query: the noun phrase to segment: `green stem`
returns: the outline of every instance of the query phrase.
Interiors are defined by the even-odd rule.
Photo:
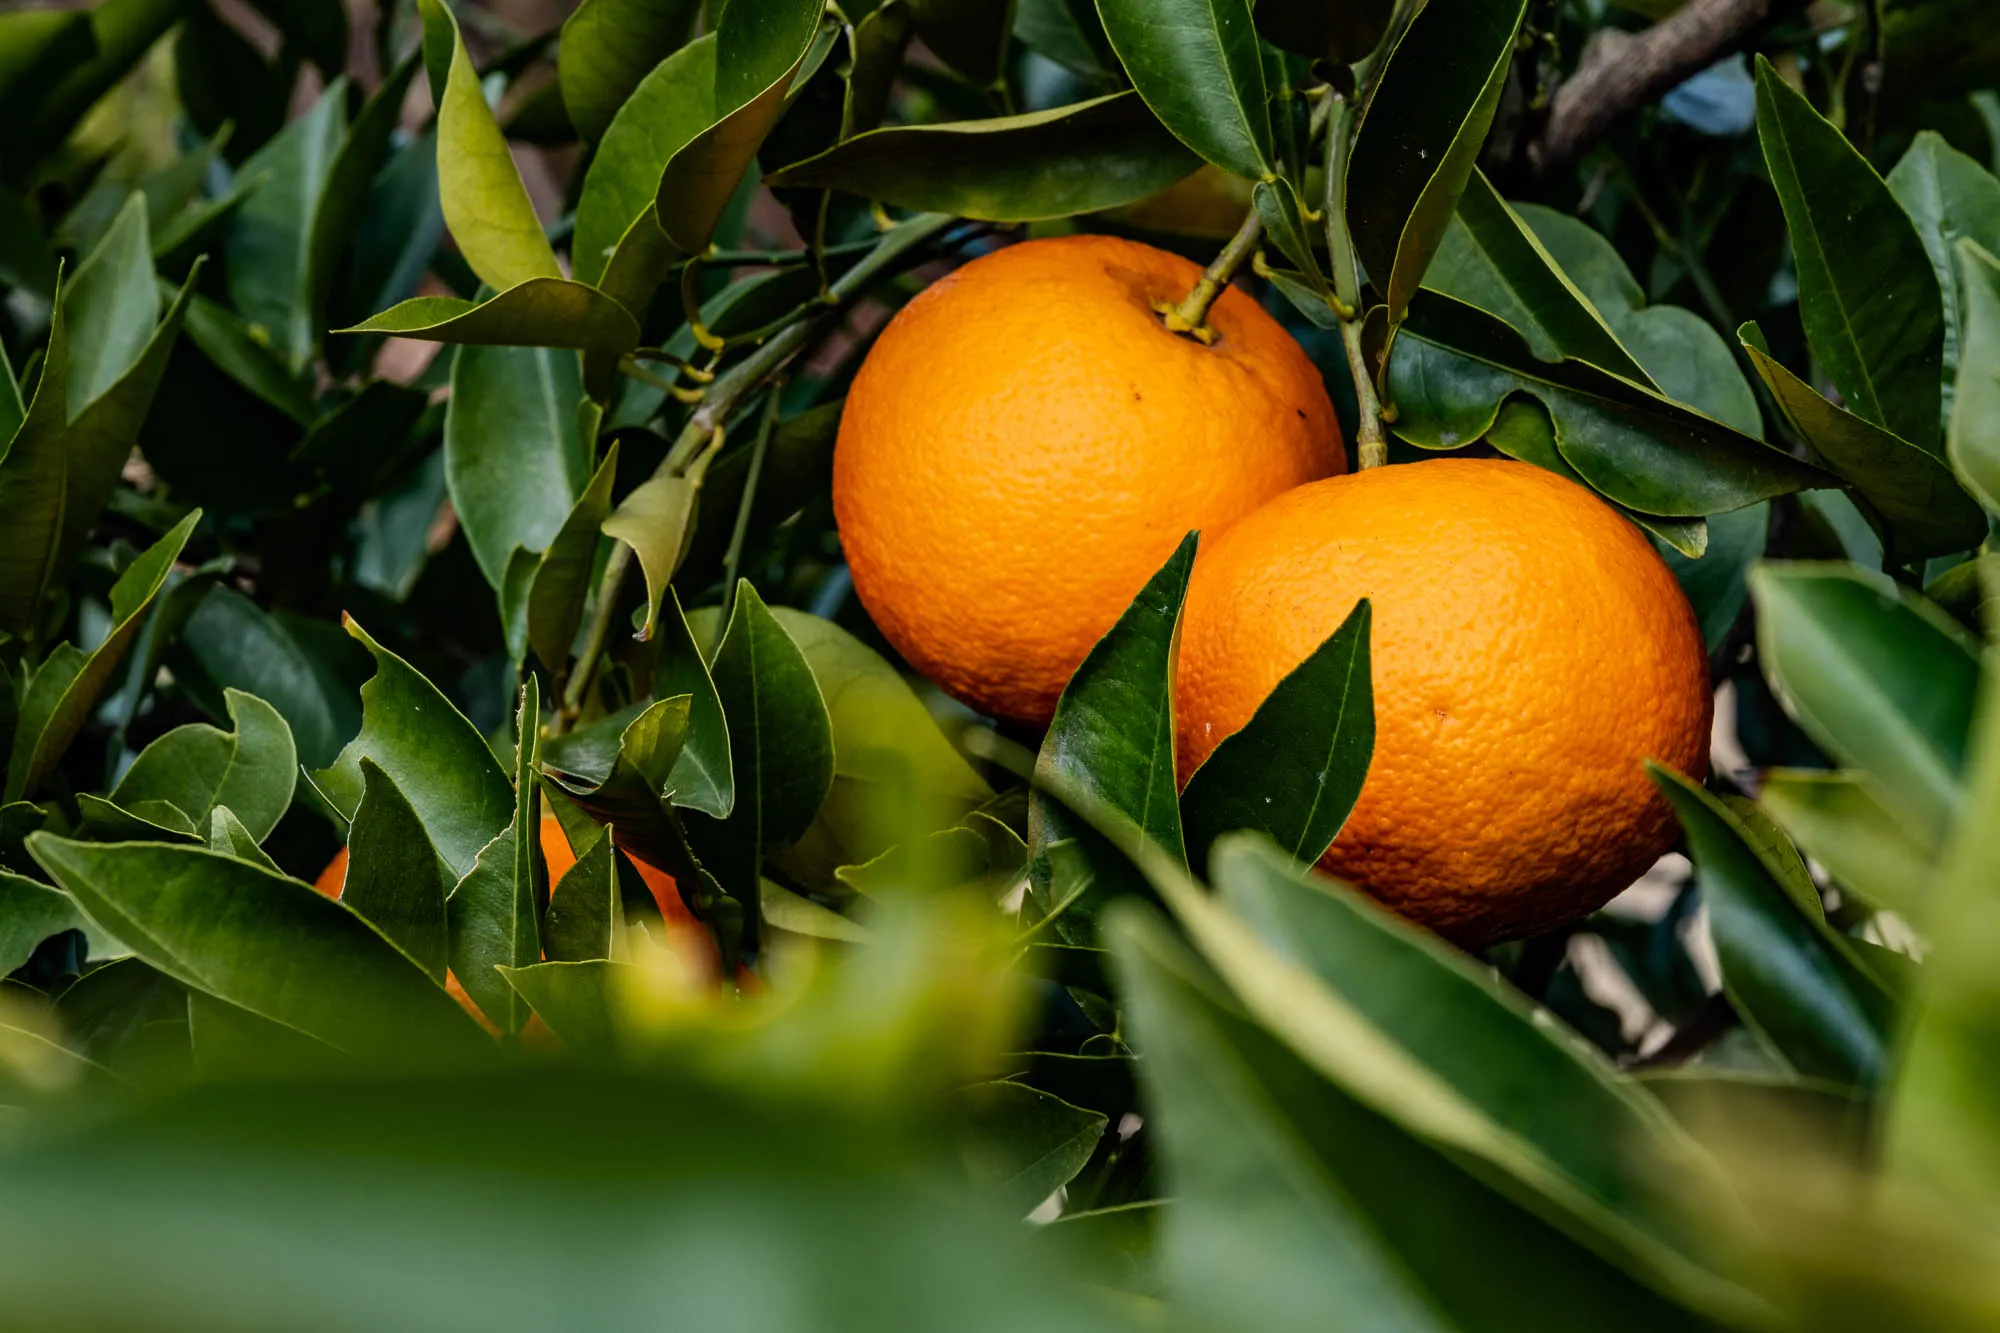
[[[1357,440],[1358,467],[1363,470],[1381,466],[1387,462],[1387,443],[1382,428],[1382,409],[1373,377],[1368,370],[1362,343],[1363,321],[1359,318],[1343,320],[1341,324],[1342,339],[1356,393],[1358,411]]]
[[[717,618],[709,653],[712,658],[719,647],[733,611],[741,565],[741,558],[769,444],[780,414],[782,381],[774,380],[768,393],[751,450],[743,493],[739,504],[725,558],[722,608]]]
[[[1180,302],[1161,311],[1170,330],[1177,333],[1190,333],[1205,343],[1213,339],[1206,325],[1207,314],[1240,267],[1250,258],[1262,236],[1262,222],[1253,206],[1226,247],[1209,265],[1188,295]]]

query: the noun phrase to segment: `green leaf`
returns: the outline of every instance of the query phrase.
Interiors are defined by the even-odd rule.
[[[1394,9],[1393,0],[1264,0],[1254,9],[1259,33],[1276,48],[1312,59],[1325,59],[1338,64],[1354,64],[1374,50],[1386,32]]]
[[[1700,1231],[1660,1199],[1650,1172],[1676,1161],[1691,1192],[1719,1183],[1657,1104],[1620,1076],[1576,1035],[1556,1026],[1485,969],[1346,886],[1307,872],[1255,835],[1235,835],[1217,842],[1211,870],[1222,903],[1269,948],[1297,962],[1360,1018],[1415,1059],[1497,1127],[1507,1127],[1539,1172],[1551,1173],[1628,1228],[1688,1260],[1700,1251]],[[1251,1009],[1272,1022],[1274,1034],[1290,1040],[1286,1024],[1245,991]],[[1196,928],[1197,947],[1212,951],[1218,946],[1213,930]],[[1247,955],[1232,964],[1216,960],[1225,977],[1251,965]]]
[[[805,657],[747,580],[739,583],[730,622],[711,664],[715,687],[726,717],[735,792],[733,807],[725,820],[692,810],[684,817],[688,838],[704,865],[744,908],[749,947],[755,947],[754,924],[758,917],[758,865],[763,854],[793,843],[807,830],[833,783],[833,749],[828,709]]]
[[[301,425],[310,424],[317,414],[310,385],[253,328],[222,305],[195,294],[188,302],[184,323],[190,340],[216,367],[242,386]]]
[[[1098,11],[1111,45],[1138,92],[1165,127],[1203,159],[1246,179],[1259,180],[1275,171],[1275,152],[1259,45],[1248,0],[1165,0],[1161,4],[1136,0],[1099,0]]]
[[[305,115],[293,121],[241,166],[243,176],[261,181],[236,210],[231,221],[225,259],[232,305],[249,323],[264,330],[270,344],[294,370],[303,366],[318,345],[320,332],[314,308],[314,229],[346,136],[346,81],[335,80]]]
[[[339,333],[383,334],[452,343],[507,347],[562,348],[624,352],[636,345],[640,334],[632,315],[617,300],[594,288],[557,277],[536,277],[479,302],[450,296],[416,296]]]
[[[1182,795],[1181,810],[1191,864],[1205,865],[1210,847],[1224,834],[1239,828],[1264,832],[1300,862],[1314,863],[1333,842],[1359,794],[1368,770],[1374,742],[1374,713],[1369,651],[1370,603],[1364,598],[1327,640],[1281,681],[1241,730],[1221,741],[1191,777]]]
[[[180,726],[145,746],[110,794],[114,802],[129,809],[144,800],[170,801],[199,827],[205,827],[214,808],[227,806],[261,844],[291,804],[299,764],[291,734],[282,716],[264,700],[234,689],[224,691],[233,728],[227,733],[202,723]]]
[[[666,808],[674,770],[689,733],[691,697],[678,695],[657,701],[628,717],[630,710],[546,743],[540,752],[543,767],[571,800],[598,818],[618,826],[623,844],[651,863],[659,864],[683,837]]]
[[[1073,1105],[1053,1095],[1019,1083],[1002,1081],[974,1085],[960,1095],[967,1115],[964,1150],[970,1174],[978,1185],[1018,1216],[1026,1216],[1071,1181],[1089,1161],[1110,1123],[1105,1115]]]
[[[103,639],[87,654],[68,642],[59,643],[30,680],[20,702],[5,790],[7,802],[33,797],[77,735],[139,631],[144,613],[159,593],[202,513],[196,509],[131,563],[114,584],[110,593],[111,626]]]
[[[282,870],[262,849],[257,840],[227,806],[218,806],[211,812],[206,831],[206,843],[210,850],[236,857],[274,874],[283,874]]]
[[[678,594],[669,589],[668,601],[672,614],[661,618],[660,655],[653,682],[654,696],[665,699],[685,695],[690,699],[687,737],[668,778],[673,804],[721,819],[732,813],[736,792],[728,722],[705,656],[696,641],[680,605]]]
[[[9,127],[18,127],[38,99],[72,70],[90,60],[96,47],[88,12],[41,9],[17,9],[0,16],[0,111]]]
[[[38,633],[41,610],[68,572],[114,490],[166,368],[195,278],[193,274],[135,364],[79,414],[68,418],[66,372],[72,343],[62,308],[67,302],[59,293],[42,374],[27,414],[0,460],[0,512],[8,516],[0,528],[0,630],[28,637]]]
[[[540,704],[537,678],[529,674],[523,684],[516,721],[516,759],[514,777],[514,807],[511,822],[481,850],[473,867],[461,878],[447,901],[450,965],[468,995],[504,1034],[517,1033],[527,1016],[519,996],[496,969],[501,966],[526,967],[541,961],[540,919],[549,901],[546,862],[540,841],[540,788],[536,780],[540,747]]]
[[[640,985],[641,970],[631,964],[598,959],[583,961],[551,961],[520,968],[503,966],[496,970],[569,1049],[580,1054],[611,1054],[620,1049],[616,999],[620,987]]]
[[[170,802],[158,800],[137,801],[130,807],[122,807],[94,794],[82,793],[77,796],[81,827],[93,840],[113,842],[144,841],[173,842],[203,842],[201,831],[186,814]]]
[[[629,107],[647,77],[685,42],[698,7],[692,0],[585,0],[563,24],[557,59],[561,96],[572,123],[585,143],[594,143],[607,134],[620,110]]]
[[[1963,307],[1961,359],[1964,372],[1958,379],[1948,434],[1948,458],[1960,478],[1973,490],[1990,512],[2000,513],[2000,372],[1994,368],[2000,366],[2000,260],[1971,242],[1961,240],[1956,248]]]
[[[1832,403],[1768,355],[1753,324],[1742,331],[1743,344],[1759,374],[1787,416],[1828,465],[1844,479],[1866,503],[1865,513],[1898,562],[1964,550],[1984,540],[1987,518],[1940,458]]]
[[[1850,565],[1788,563],[1759,565],[1749,577],[1758,612],[1759,659],[1780,701],[1810,737],[1846,766],[1859,770],[1874,794],[1918,842],[1938,846],[1959,809],[1965,753],[1979,675],[1979,662],[1963,630],[1937,609],[1881,576]]]
[[[353,821],[366,788],[360,762],[364,756],[373,760],[396,784],[420,818],[439,856],[456,879],[469,874],[482,850],[509,826],[514,814],[515,792],[477,729],[430,682],[404,660],[375,642],[351,617],[343,617],[345,630],[374,656],[378,669],[362,690],[363,726],[331,766],[310,776],[343,819]]]
[[[478,1029],[444,991],[431,983],[406,955],[352,912],[303,884],[203,848],[137,843],[103,845],[75,842],[41,832],[30,839],[31,852],[91,918],[154,967],[179,982],[351,1054],[393,1063],[475,1052],[483,1042]]]
[[[470,547],[489,583],[501,589],[509,557],[516,547],[539,553],[557,536],[590,475],[589,443],[580,437],[578,409],[583,399],[580,368],[575,354],[558,349],[466,346],[457,351],[444,430],[445,474],[451,497]]]
[[[1143,1057],[1149,1128],[1161,1135],[1164,1174],[1174,1202],[1163,1219],[1162,1260],[1178,1313],[1207,1327],[1275,1332],[1327,1328],[1484,1328],[1497,1326],[1496,1309],[1525,1314],[1547,1329],[1693,1328],[1697,1321],[1563,1233],[1542,1210],[1522,1207],[1470,1170],[1466,1157],[1386,1116],[1351,1088],[1328,1081],[1238,1008],[1146,909],[1132,906],[1108,923],[1121,990]]]
[[[1657,387],[1613,331],[1604,313],[1571,277],[1573,266],[1558,261],[1522,214],[1510,206],[1475,167],[1440,240],[1423,284],[1496,316],[1522,334],[1537,357],[1548,362],[1571,356],[1648,387]],[[1638,305],[1636,286],[1612,250],[1619,277],[1633,288],[1627,307]],[[1594,237],[1585,223],[1574,223]]]
[[[1649,762],[1647,770],[1674,808],[1688,837],[1727,994],[1741,1017],[1795,1070],[1805,1076],[1870,1087],[1881,1079],[1888,1065],[1887,1035],[1893,1028],[1892,1007],[1880,984],[1867,974],[1825,922],[1805,913],[1752,849],[1753,834],[1730,808],[1678,773]]]
[[[1961,294],[1953,254],[1959,239],[1968,238],[1989,251],[2000,250],[2000,181],[1933,130],[1922,130],[1885,179],[1890,190],[1912,221],[1928,256],[1940,290],[1943,332],[1941,390],[1943,416],[1949,426],[1960,361]]]
[[[1000,80],[1012,5],[1008,0],[908,0],[909,11],[918,36],[944,63],[980,87],[988,87]]]
[[[869,943],[875,937],[867,927],[763,877],[759,884],[758,902],[760,919],[769,929],[810,938],[850,943]]]
[[[1866,159],[1760,56],[1757,62],[1757,124],[1764,155],[1784,211],[1798,273],[1800,313],[1808,340],[1850,411],[1934,454],[1938,452],[1943,325],[1939,286],[1918,231]]]
[[[233,588],[217,585],[206,592],[183,628],[180,645],[191,665],[212,682],[219,706],[221,693],[231,686],[268,701],[284,717],[303,765],[315,768],[330,764],[359,724],[359,709],[318,659],[280,622]],[[182,666],[176,666],[177,675],[189,674]]]
[[[433,88],[437,108],[439,191],[446,223],[467,264],[484,283],[502,292],[534,278],[561,278],[561,271],[482,88],[449,6],[442,0],[418,0],[425,30],[426,63],[431,65],[433,49],[449,48],[449,69],[442,89]]]
[[[1499,100],[1525,6],[1518,0],[1435,0],[1422,8],[1397,39],[1361,119],[1346,168],[1347,220],[1357,255],[1386,300],[1390,327],[1400,324],[1458,206]]]
[[[659,622],[659,609],[685,551],[704,476],[714,451],[712,446],[697,457],[684,474],[663,473],[652,476],[628,494],[602,525],[602,532],[634,548],[647,586],[646,616],[638,637],[649,640]]]
[[[1130,204],[1174,183],[1196,169],[1200,161],[1172,136],[1133,91],[1127,91],[1048,110],[982,120],[876,129],[854,137],[771,175],[771,185],[832,188],[902,207],[996,221],[1030,221],[1067,216]]]
[[[599,529],[610,511],[613,485],[616,477],[619,446],[614,438],[598,468],[538,561],[528,596],[527,633],[529,645],[547,670],[558,677],[567,668],[571,646],[578,632],[599,545]]]
[[[1758,799],[1768,813],[1839,885],[1881,907],[1918,919],[1936,873],[1941,849],[1916,841],[1877,799],[1859,774],[1775,769],[1765,775]]]
[[[991,798],[992,790],[950,743],[914,691],[885,659],[831,621],[781,606],[769,612],[803,654],[828,709],[833,756],[833,783],[798,850],[820,875],[830,875],[836,867],[871,860],[908,838],[958,823],[975,806]]]
[[[663,172],[671,157],[716,119],[714,93],[716,37],[705,35],[658,62],[636,85],[602,133],[602,140],[589,165],[577,209],[572,255],[578,280],[600,284],[629,231],[654,209]],[[596,10],[627,5],[630,0],[590,0],[565,26],[575,25]],[[565,45],[562,59],[569,60],[569,48]]]
[[[1547,409],[1562,461],[1603,496],[1644,516],[1695,517],[1729,511],[1776,495],[1834,483],[1829,475],[1653,390],[1571,358],[1553,364],[1540,360],[1522,336],[1488,313],[1440,293],[1423,292],[1390,351],[1387,391],[1399,414],[1393,426],[1399,437],[1427,449],[1460,449],[1492,431],[1510,397],[1527,394]]]
[[[625,921],[619,893],[613,830],[607,827],[585,848],[552,891],[544,929],[544,951],[549,962],[605,960],[622,956]]]
[[[158,287],[154,275],[146,205],[143,196],[134,191],[108,231],[69,282],[65,296],[69,361],[67,376],[68,415],[73,420],[107,392],[135,366],[153,336],[159,313]]]
[[[22,118],[0,133],[0,156],[27,164],[54,149],[69,135],[86,113],[142,60],[153,44],[181,19],[187,7],[186,0],[106,0],[90,9],[92,52],[86,60],[68,66],[51,86],[38,87]]]
[[[657,184],[656,207],[659,227],[682,253],[698,254],[706,250],[723,213],[764,140],[784,110],[786,98],[819,30],[820,0],[778,0],[773,4],[744,6],[732,15],[726,7],[718,27],[714,89],[716,121],[672,154]]]
[[[1030,806],[1031,885],[1046,917],[1067,899],[1056,891],[1057,867],[1050,854],[1058,843],[1090,834],[1068,816],[1072,797],[1105,807],[1130,822],[1180,864],[1186,863],[1176,775],[1173,693],[1182,608],[1199,538],[1191,532],[1088,654],[1063,691],[1035,764],[1037,789]],[[1043,793],[1053,787],[1065,804],[1061,807]]]
[[[24,965],[42,941],[65,930],[80,928],[83,924],[73,901],[61,892],[40,882],[6,870],[0,870],[0,977],[4,977]],[[0,37],[7,31],[0,27]]]
[[[371,184],[390,157],[393,134],[399,126],[401,111],[419,64],[418,54],[414,51],[391,71],[367,100],[342,140],[311,215],[307,255],[306,313],[311,322],[309,347],[317,349],[345,251],[352,245],[370,202]]]
[[[359,763],[364,789],[353,819],[348,842],[349,861],[339,899],[393,942],[440,986],[445,984],[449,946],[446,910],[447,883],[437,854],[421,819],[391,777],[365,755]]]

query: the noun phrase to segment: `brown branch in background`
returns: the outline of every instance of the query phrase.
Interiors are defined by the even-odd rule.
[[[1603,29],[1586,49],[1577,70],[1556,89],[1541,136],[1527,147],[1528,166],[1536,176],[1545,177],[1583,155],[1625,114],[1650,103],[1719,58],[1735,50],[1766,25],[1807,7],[1807,0],[1690,0],[1677,12],[1638,34]]]

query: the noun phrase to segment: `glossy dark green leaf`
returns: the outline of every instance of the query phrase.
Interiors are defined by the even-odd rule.
[[[488,104],[452,12],[442,0],[418,0],[425,28],[426,64],[431,64],[434,49],[449,49],[449,68],[442,90],[432,88],[437,107],[439,189],[445,221],[467,264],[488,286],[504,291],[535,278],[560,278],[561,271],[499,127]]]
[[[1206,865],[1209,848],[1226,832],[1242,829],[1262,831],[1300,862],[1314,863],[1333,841],[1359,794],[1369,766],[1374,742],[1374,711],[1369,652],[1370,603],[1364,598],[1336,631],[1274,689],[1241,730],[1220,742],[1187,784],[1180,804],[1191,864]]]
[[[1552,1225],[1543,1211],[1522,1206],[1467,1169],[1467,1160],[1383,1114],[1355,1089],[1329,1081],[1241,1010],[1149,911],[1135,906],[1113,916],[1109,926],[1121,990],[1143,1061],[1148,1128],[1160,1135],[1166,1186],[1175,1201],[1163,1219],[1162,1260],[1177,1311],[1209,1328],[1301,1331],[1329,1327],[1484,1328],[1499,1308],[1549,1329],[1694,1328],[1698,1321]]]
[[[339,899],[405,952],[440,986],[445,984],[448,956],[446,895],[450,886],[422,821],[391,777],[365,755],[359,762],[364,791],[354,815],[348,841],[349,858]]]
[[[178,727],[149,744],[126,771],[111,794],[113,801],[128,808],[146,800],[168,800],[202,828],[215,808],[226,805],[261,843],[291,804],[298,767],[296,751],[285,720],[271,705],[254,696],[232,689],[225,691],[233,729],[227,732],[199,723]]]
[[[1940,289],[1943,331],[1941,392],[1944,417],[1949,424],[1960,360],[1961,296],[1953,251],[1959,239],[1967,237],[1990,252],[2000,250],[2000,180],[1971,158],[1955,149],[1936,131],[1920,131],[1885,181],[1917,229]]]
[[[1536,356],[1549,362],[1569,355],[1644,385],[1655,387],[1644,369],[1618,339],[1606,317],[1572,278],[1572,266],[1558,262],[1522,215],[1506,203],[1482,173],[1475,169],[1441,238],[1423,284],[1505,320],[1526,339]],[[1618,272],[1630,283],[1619,261]]]
[[[833,783],[811,827],[782,859],[802,883],[822,883],[840,866],[869,861],[909,838],[955,825],[994,793],[950,743],[912,688],[883,657],[832,621],[781,606],[770,611],[805,657],[828,709],[833,750]]]
[[[317,658],[278,621],[236,590],[225,586],[209,588],[189,617],[179,645],[195,667],[214,684],[219,714],[222,692],[232,686],[268,701],[285,718],[302,764],[314,769],[332,763],[359,723],[359,710]]]
[[[683,838],[666,807],[672,792],[672,775],[690,731],[691,697],[677,694],[642,708],[636,705],[599,723],[546,742],[540,756],[545,770],[575,804],[619,828],[622,845],[655,863]]]
[[[590,477],[587,442],[580,437],[578,411],[583,394],[577,355],[561,349],[466,346],[457,351],[444,430],[445,470],[452,501],[474,555],[491,585],[500,589],[511,551],[544,551],[559,532]]]
[[[516,1033],[527,1018],[527,1009],[497,967],[528,967],[542,960],[540,921],[549,901],[547,865],[539,837],[541,789],[537,781],[541,738],[538,678],[526,676],[517,717],[512,820],[480,851],[473,867],[463,875],[447,900],[450,966],[468,995],[504,1034]]]
[[[1128,204],[1180,180],[1199,165],[1198,160],[1168,132],[1135,93],[1128,91],[1049,110],[987,120],[878,129],[857,136],[772,175],[773,185],[834,188],[897,206],[998,221],[1028,221],[1065,216]]]
[[[586,0],[564,23],[558,53],[558,69],[562,99],[577,132],[587,142],[599,141],[648,75],[687,39],[698,6],[688,0],[664,4],[654,0]]]
[[[1384,293],[1391,327],[1399,324],[1458,206],[1499,99],[1525,5],[1504,0],[1435,0],[1420,10],[1398,38],[1358,128],[1346,171],[1347,218],[1356,252],[1372,281]]]
[[[1087,1165],[1109,1123],[1103,1114],[1075,1106],[1055,1096],[1017,1082],[989,1082],[970,1087],[962,1096],[968,1119],[964,1151],[973,1180],[1015,1214],[1025,1216],[1066,1185]]]
[[[276,351],[250,325],[222,305],[196,294],[188,302],[184,323],[189,339],[204,356],[236,383],[301,425],[310,423],[316,414],[310,383]]]
[[[390,157],[393,132],[398,128],[401,110],[418,67],[418,55],[412,51],[372,93],[348,129],[328,171],[319,199],[311,214],[307,261],[306,311],[312,322],[310,347],[317,347],[344,254],[353,242],[369,203],[371,183]]]
[[[190,289],[185,287],[132,366],[74,417],[68,414],[67,370],[70,346],[65,299],[59,297],[43,371],[26,416],[0,460],[0,511],[8,516],[0,528],[0,629],[20,636],[37,632],[40,609],[69,570],[114,489],[157,390],[180,327]]]
[[[577,209],[572,253],[576,276],[581,282],[600,283],[629,230],[655,207],[662,174],[675,153],[716,120],[714,93],[716,38],[708,34],[666,57],[640,79],[614,118],[609,119],[587,173]],[[573,25],[608,1],[593,0],[569,20]],[[609,0],[615,7],[627,0]]]
[[[132,562],[114,583],[110,593],[110,626],[103,639],[88,653],[65,641],[40,664],[21,696],[6,779],[5,797],[8,802],[33,797],[80,731],[141,628],[144,614],[160,591],[201,515],[197,509]]]
[[[451,998],[390,942],[346,908],[300,883],[201,848],[137,843],[109,846],[69,841],[44,833],[31,838],[31,852],[94,921],[172,979],[354,1055],[399,1062],[477,1050],[483,1041],[477,1028]]]
[[[1600,494],[1642,514],[1687,518],[1728,511],[1780,494],[1834,483],[1828,474],[1645,387],[1572,359],[1550,364],[1539,359],[1522,336],[1491,315],[1439,293],[1425,292],[1418,299],[1391,352],[1386,385],[1398,413],[1393,429],[1404,439],[1427,449],[1461,449],[1492,429],[1510,395],[1528,394],[1548,411],[1562,459]]]
[[[1943,326],[1939,285],[1917,231],[1886,184],[1854,147],[1761,57],[1757,63],[1757,120],[1764,156],[1784,210],[1798,273],[1800,313],[1809,342],[1850,411],[1932,453],[1938,453]]]
[[[1462,955],[1342,884],[1310,874],[1255,835],[1235,835],[1217,842],[1210,872],[1222,902],[1270,948],[1290,958],[1488,1118],[1518,1138],[1518,1148],[1618,1221],[1615,1228],[1633,1230],[1687,1258],[1698,1253],[1700,1233],[1657,1197],[1648,1172],[1678,1159],[1694,1192],[1717,1183],[1658,1106],[1573,1035],[1550,1024],[1516,992]],[[1212,948],[1210,935],[1196,931],[1198,946]],[[1239,975],[1230,965],[1217,962],[1226,977]],[[1253,1011],[1272,1016],[1246,993]]]
[[[242,165],[242,174],[261,180],[232,216],[225,256],[231,302],[244,319],[265,332],[272,347],[294,368],[302,366],[317,346],[320,332],[313,314],[314,227],[346,135],[346,82],[336,79],[307,114],[294,121]]]
[[[1789,419],[1828,465],[1867,502],[1866,513],[1898,561],[1961,551],[1978,544],[1986,536],[1987,518],[1941,458],[1832,403],[1766,353],[1752,325],[1745,328],[1742,342],[1755,368]]]
[[[144,198],[135,191],[94,250],[66,284],[65,301],[69,363],[67,373],[68,414],[73,420],[113,387],[137,363],[154,334],[159,315],[159,294],[153,271],[148,216]]]
[[[73,901],[58,890],[36,880],[0,869],[0,978],[24,965],[42,941],[62,931],[81,927],[83,922]],[[0,27],[0,37],[4,37],[5,29]]]
[[[1869,781],[1873,793],[1921,844],[1938,845],[1959,808],[1967,741],[1979,677],[1979,662],[1966,633],[1939,610],[1881,576],[1848,564],[1764,564],[1751,572],[1751,586],[1758,610],[1759,659],[1780,701],[1813,740]]]
[[[1762,863],[1735,812],[1677,773],[1649,763],[1649,772],[1675,809],[1689,840],[1727,995],[1741,1016],[1801,1075],[1866,1086],[1878,1082],[1886,1070],[1893,1015],[1887,994],[1824,923],[1806,914]]]
[[[808,829],[833,781],[833,749],[828,709],[805,657],[747,580],[739,584],[728,627],[710,665],[716,690],[726,717],[735,792],[733,807],[725,820],[690,810],[684,820],[691,845],[729,894],[744,905],[746,926],[757,920],[758,865],[763,854],[794,842]],[[754,947],[754,932],[745,943]]]
[[[1034,52],[1089,80],[1112,81],[1119,66],[1092,0],[1018,0],[1014,7],[1012,36]]]
[[[414,297],[339,333],[384,334],[443,342],[504,347],[564,348],[624,352],[636,345],[640,333],[632,316],[619,302],[594,288],[557,277],[533,278],[480,302],[447,296]]]
[[[613,830],[607,827],[585,848],[559,882],[553,886],[544,929],[544,952],[549,962],[605,960],[622,956],[625,919],[619,895]]]
[[[1962,372],[1958,378],[1948,436],[1948,458],[1960,478],[1979,496],[1989,511],[2000,514],[2000,369],[2000,280],[2000,260],[1970,241],[1959,241],[1955,255],[1961,279],[1962,313]]]
[[[776,0],[769,5],[747,6],[732,16],[726,8],[717,32],[714,92],[716,120],[672,154],[659,180],[656,201],[658,223],[665,235],[684,253],[697,254],[707,249],[724,211],[765,138],[783,112],[787,96],[819,30],[820,0]]]
[[[1867,783],[1854,773],[1780,769],[1766,773],[1758,798],[1771,817],[1843,887],[1882,907],[1917,919],[1936,874],[1939,849],[1917,842],[1871,792]]]
[[[662,699],[685,695],[690,699],[687,738],[668,778],[673,804],[720,819],[728,816],[734,807],[736,788],[731,756],[729,724],[702,648],[696,641],[680,605],[678,594],[670,589],[664,613],[660,620],[660,655],[653,682],[653,694]]]
[[[344,620],[345,629],[374,656],[378,672],[362,689],[363,726],[330,767],[311,774],[316,787],[345,819],[352,821],[365,791],[360,759],[367,756],[392,778],[423,823],[439,855],[455,878],[467,876],[482,850],[510,825],[515,807],[514,790],[479,732],[422,673],[374,641],[351,617]]]
[[[186,813],[168,801],[149,799],[122,806],[90,793],[80,793],[77,798],[81,829],[96,841],[121,842],[134,841],[203,842],[202,831]]]
[[[583,961],[551,961],[520,968],[503,966],[497,970],[569,1050],[584,1055],[614,1054],[619,1048],[620,1032],[616,997],[621,986],[638,987],[641,971],[632,964],[599,959]]]
[[[1176,137],[1207,161],[1246,179],[1259,180],[1275,170],[1274,145],[1258,39],[1248,0],[1173,0],[1165,5],[1134,0],[1099,0],[1098,11],[1111,45],[1144,102]]]
[[[704,476],[713,452],[705,449],[681,474],[666,472],[652,476],[628,494],[602,525],[602,532],[632,547],[639,561],[647,589],[646,615],[638,637],[649,640],[658,624],[662,601],[680,564],[694,519]]]

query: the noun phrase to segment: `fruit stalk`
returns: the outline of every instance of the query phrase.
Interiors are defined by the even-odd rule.
[[[1254,207],[1247,212],[1243,222],[1222,252],[1209,264],[1195,285],[1181,302],[1164,308],[1161,312],[1170,331],[1194,336],[1205,344],[1212,341],[1213,335],[1206,325],[1206,315],[1242,265],[1250,258],[1262,237],[1262,220]]]

